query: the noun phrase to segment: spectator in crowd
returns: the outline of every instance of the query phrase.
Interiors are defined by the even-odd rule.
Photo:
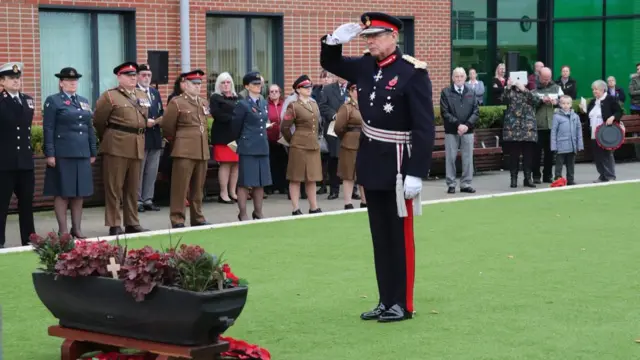
[[[445,134],[445,156],[447,193],[454,194],[456,190],[456,161],[459,148],[461,153],[462,163],[462,176],[460,180],[460,192],[469,193],[475,193],[475,189],[471,185],[473,173],[473,158],[474,138],[473,129],[479,117],[479,106],[474,91],[465,85],[466,75],[464,68],[458,67],[453,70],[452,76],[453,84],[443,89],[440,96],[440,112],[444,122]]]
[[[577,97],[577,85],[576,80],[570,77],[570,66],[564,65],[561,69],[561,75],[556,82],[560,87],[563,93],[569,96],[575,100]]]
[[[505,74],[506,68],[504,63],[500,63],[496,68],[493,80],[491,93],[490,104],[493,105],[504,105],[502,96],[504,92],[506,81]]]
[[[622,116],[622,110],[618,101],[612,96],[608,96],[607,91],[607,84],[602,80],[596,80],[592,85],[593,98],[589,103],[587,107],[586,112],[589,118],[589,124],[591,132],[591,140],[595,139],[596,130],[601,124],[612,125],[614,122],[619,123]],[[594,163],[600,176],[593,182],[608,182],[616,179],[614,154],[613,151],[603,149],[598,145],[596,141],[592,141]]]
[[[541,100],[531,92],[527,90],[524,84],[518,83],[513,84],[509,78],[502,97],[504,104],[508,105],[505,114],[503,126],[503,134],[504,148],[509,156],[510,164],[509,164],[511,179],[510,188],[516,188],[520,161],[520,157],[522,154],[522,164],[524,175],[524,187],[536,188],[531,177],[532,158],[535,146],[538,139],[537,123],[535,115],[535,109]]]
[[[328,129],[331,122],[336,120],[336,115],[339,108],[347,101],[348,97],[346,86],[347,80],[338,77],[338,81],[323,87],[322,94],[323,92],[322,100],[319,104],[321,115],[325,123],[324,129]],[[338,151],[340,146],[340,142],[338,138],[332,135],[326,134],[325,130],[325,138],[327,142],[329,150],[328,158],[329,192],[328,199],[331,200],[339,198],[340,183],[340,179],[337,174],[338,166]]]
[[[183,81],[182,77],[178,76],[174,82],[173,88],[173,92],[168,96],[167,100],[167,104],[170,102],[173,97],[180,95],[184,92],[185,84]]]
[[[166,140],[163,151],[161,157],[159,167],[159,171],[168,179],[170,184],[172,166],[172,159],[170,155],[172,150],[173,144],[173,139],[167,137],[163,135]],[[173,98],[182,94],[185,90],[185,83],[180,75],[175,80],[172,93],[168,96],[167,101],[167,106]],[[185,206],[189,206],[188,200],[185,198]]]
[[[281,127],[281,131],[285,140],[290,144],[287,172],[287,180],[289,180],[289,191],[293,209],[292,215],[301,215],[302,213],[299,208],[300,186],[304,182],[309,202],[309,213],[318,213],[322,212],[317,203],[316,182],[322,180],[322,169],[320,155],[320,146],[318,140],[320,113],[317,103],[311,100],[311,93],[313,85],[308,75],[301,75],[293,84],[293,88],[297,95],[297,100],[289,103]]]
[[[264,187],[272,185],[272,179],[269,161],[269,148],[267,131],[268,123],[268,105],[261,94],[262,87],[264,83],[263,79],[258,72],[249,72],[243,78],[243,84],[248,93],[246,97],[237,102],[233,113],[232,124],[232,131],[237,142],[237,152],[239,156],[238,199],[239,214],[238,221],[249,220],[246,210],[246,203],[250,194],[253,201],[254,209],[252,216],[253,220],[263,218]]]
[[[220,193],[218,199],[218,203],[231,204],[237,201],[238,165],[239,158],[237,153],[229,146],[235,139],[232,129],[232,120],[234,109],[238,100],[233,80],[231,76],[228,72],[223,72],[217,77],[213,93],[210,98],[210,111],[214,120],[211,131],[211,143],[213,146],[213,156],[215,161],[219,163],[218,178],[220,189]]]
[[[539,184],[543,182],[548,183],[552,183],[553,155],[550,149],[550,130],[552,126],[553,118],[555,107],[558,103],[558,98],[564,94],[561,89],[560,86],[551,81],[552,73],[549,68],[543,67],[538,72],[539,77],[537,87],[532,93],[543,101],[538,103],[536,113],[538,136],[537,144],[533,156],[533,162],[532,166],[534,183]],[[541,173],[540,169],[541,164],[543,169]],[[543,164],[540,163],[543,156]]]
[[[362,116],[359,110],[358,101],[357,87],[355,83],[347,83],[348,98],[347,102],[340,107],[336,115],[335,132],[340,140],[340,147],[338,155],[338,176],[342,179],[344,186],[344,194],[345,210],[353,209],[352,198],[353,190],[356,178],[355,164],[362,128]],[[364,191],[360,186],[361,200],[360,208],[366,208],[366,199]]]
[[[614,97],[620,104],[621,108],[623,107],[626,99],[626,95],[623,89],[620,87],[616,85],[616,78],[613,76],[609,76],[607,79],[607,94],[610,96]]]
[[[54,207],[59,233],[69,233],[73,236],[80,239],[86,238],[82,233],[81,227],[83,204],[83,197],[93,196],[93,186],[92,165],[97,157],[96,137],[92,122],[92,114],[91,107],[87,99],[77,94],[78,81],[82,76],[74,68],[68,67],[62,69],[56,76],[59,80],[59,86],[60,92],[49,96],[45,101],[43,113],[44,152],[47,163],[43,195],[48,196],[54,196]],[[70,233],[67,229],[67,208],[71,210],[72,225]]]
[[[268,106],[268,116],[271,127],[267,130],[269,143],[270,167],[273,181],[273,185],[266,189],[267,193],[272,193],[277,190],[280,194],[288,194],[288,184],[286,178],[286,172],[288,157],[286,149],[282,144],[278,142],[282,135],[280,131],[281,115],[283,108],[284,96],[281,88],[277,84],[273,84],[269,87]]]
[[[162,135],[160,126],[161,120],[164,110],[162,100],[159,91],[151,86],[152,71],[148,64],[141,64],[139,68],[138,77],[138,88],[146,94],[150,104],[147,125],[145,132],[145,155],[141,165],[140,177],[140,187],[138,191],[138,212],[153,211],[159,211],[160,209],[154,202],[155,187],[162,150]]]
[[[540,85],[540,72],[544,67],[544,63],[540,61],[537,61],[534,65],[534,74],[529,75],[528,78],[528,82],[527,87],[529,90],[533,90],[537,89]]]
[[[630,101],[630,106],[631,114],[635,114],[640,115],[640,63],[636,63],[636,73],[631,76],[629,87],[629,92],[631,100]]]
[[[482,81],[477,79],[477,71],[473,68],[469,68],[469,80],[467,83],[467,87],[469,87],[474,93],[479,105],[484,105],[484,99],[485,87]]]
[[[551,134],[551,151],[556,152],[555,177],[556,180],[562,177],[563,166],[566,166],[567,181],[567,185],[575,185],[574,169],[575,165],[575,159],[578,152],[584,150],[583,136],[582,127],[579,116],[572,110],[572,98],[568,95],[564,95],[559,98],[560,109],[554,113]]]
[[[313,86],[311,98],[314,99],[321,109],[320,105],[325,102],[324,93],[325,87],[336,82],[335,76],[323,69],[320,73],[320,81]],[[330,181],[334,179],[329,176],[329,164],[330,152],[323,152],[321,148],[321,156],[323,176],[323,180],[317,184],[319,187],[317,191],[317,195],[327,194]],[[326,142],[327,133],[331,119],[325,119],[321,110],[321,120],[320,122],[322,131],[322,135]],[[300,189],[304,192],[304,186]],[[328,148],[328,141],[327,146]]]

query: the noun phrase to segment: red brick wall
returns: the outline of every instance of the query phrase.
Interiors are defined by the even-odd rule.
[[[441,88],[449,84],[450,60],[450,0],[416,0],[406,1],[396,0],[389,6],[372,7],[369,0],[334,1],[326,2],[303,0],[288,2],[277,0],[238,0],[234,1],[208,0],[191,0],[191,67],[206,69],[206,11],[253,12],[265,12],[284,13],[285,61],[285,85],[286,90],[298,75],[305,73],[314,78],[319,72],[319,38],[345,22],[359,21],[360,14],[367,11],[382,11],[398,16],[413,16],[415,27],[415,57],[427,62],[433,84],[434,96],[438,95]],[[40,74],[38,4],[48,4],[89,7],[136,8],[137,61],[142,62],[146,61],[147,50],[169,50],[170,80],[174,80],[180,70],[180,45],[179,0],[130,0],[126,2],[115,0],[87,1],[67,0],[0,0],[0,48],[9,50],[0,52],[0,63],[19,61],[25,63],[24,92],[35,97],[36,104],[40,104],[40,97],[50,94],[40,94],[40,77],[54,74]],[[344,49],[351,55],[361,54],[365,47],[361,40],[355,40]],[[170,85],[159,88],[164,99],[171,92]],[[40,121],[39,109],[36,115],[36,122]]]

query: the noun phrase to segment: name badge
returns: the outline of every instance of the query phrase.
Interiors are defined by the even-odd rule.
[[[85,102],[81,102],[80,105],[82,110],[89,111],[91,111],[91,108],[89,104]]]
[[[140,98],[138,100],[139,105],[143,107],[150,107],[151,105],[149,100],[148,99],[144,99]]]
[[[27,99],[27,104],[30,109],[34,109],[34,104],[32,99]]]
[[[209,110],[204,104],[202,107],[205,115],[209,115],[210,113],[209,114]]]

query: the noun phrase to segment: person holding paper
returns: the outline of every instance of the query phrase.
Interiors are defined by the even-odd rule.
[[[352,198],[354,185],[356,176],[355,171],[355,167],[356,159],[362,127],[362,116],[359,110],[357,91],[357,87],[355,83],[348,83],[346,87],[347,88],[348,98],[347,102],[340,107],[337,112],[334,130],[336,135],[340,140],[340,148],[338,154],[338,165],[337,174],[342,179],[344,186],[344,194],[345,210],[353,209]],[[366,208],[366,200],[363,188],[359,186],[361,194],[361,208]]]
[[[535,184],[548,183],[553,183],[553,154],[550,148],[551,141],[550,137],[554,113],[558,104],[558,98],[564,94],[559,85],[555,84],[552,80],[552,73],[549,68],[543,67],[539,72],[539,80],[537,88],[531,92],[541,100],[538,104],[536,110],[536,116],[538,131],[538,140],[534,151],[532,168],[533,174],[533,180]],[[541,159],[544,153],[542,165]],[[541,165],[543,169],[541,173]]]

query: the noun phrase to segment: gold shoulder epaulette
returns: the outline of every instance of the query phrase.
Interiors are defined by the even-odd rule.
[[[427,63],[423,61],[421,61],[409,55],[404,54],[402,57],[404,60],[414,65],[415,68],[420,69],[427,69]]]

